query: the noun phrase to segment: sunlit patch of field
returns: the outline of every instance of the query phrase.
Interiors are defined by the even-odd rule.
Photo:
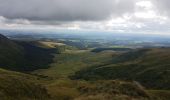
[[[66,53],[71,54],[72,53],[73,54],[80,53],[84,53],[89,51],[91,50],[65,50]]]
[[[57,42],[45,41],[39,41],[40,46],[48,48],[55,48],[61,46],[66,46],[64,45],[66,44]]]

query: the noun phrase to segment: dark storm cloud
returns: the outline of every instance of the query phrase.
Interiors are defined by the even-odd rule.
[[[0,16],[2,16],[9,19],[20,19],[37,20],[50,21],[48,20],[65,21],[75,21],[80,20],[84,21],[89,20],[91,21],[104,20],[112,16],[120,16],[125,13],[129,13],[133,12],[135,3],[134,0],[0,0]]]

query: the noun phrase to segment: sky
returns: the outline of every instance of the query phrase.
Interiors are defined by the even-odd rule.
[[[76,30],[109,31],[127,33],[135,33],[166,34],[170,34],[170,0],[0,0],[0,29],[53,29]]]

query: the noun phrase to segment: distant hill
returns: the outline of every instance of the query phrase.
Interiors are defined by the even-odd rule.
[[[139,81],[141,84],[148,88],[165,89],[170,89],[170,48],[155,48],[151,49],[142,49],[136,50],[121,54],[117,56],[113,56],[113,58],[112,62],[108,63],[109,64],[95,66],[88,68],[82,70],[77,72],[73,77],[75,79],[95,80],[99,80],[102,79],[107,80],[114,79],[133,80]]]

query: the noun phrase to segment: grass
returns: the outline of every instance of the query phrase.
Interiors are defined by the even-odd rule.
[[[65,46],[65,44],[57,42],[53,42],[45,41],[39,41],[38,44],[39,42],[38,46],[46,48],[54,48],[62,46]]]
[[[73,50],[75,51],[71,51],[60,54],[55,55],[55,57],[53,61],[55,62],[50,65],[50,68],[46,69],[37,70],[32,73],[36,74],[43,75],[55,78],[62,78],[66,77],[65,78],[71,75],[75,74],[75,72],[79,71],[81,69],[86,68],[92,65],[95,65],[102,64],[110,60],[111,60],[112,54],[113,53],[99,53],[99,54],[88,52],[90,51],[85,51],[81,52],[81,50],[75,50],[77,51]]]
[[[78,83],[75,81],[74,81],[67,79],[57,79],[59,80],[54,80],[50,83],[47,85],[48,92],[51,96],[53,98],[57,100],[71,100],[79,96],[80,94],[80,93],[77,89],[77,87],[76,87]]]
[[[129,51],[133,49],[122,47],[123,48],[117,47],[119,48],[113,47],[109,47],[111,48],[96,48],[90,51],[92,52],[96,52],[96,53],[104,51]]]
[[[142,100],[144,99],[149,100],[149,97],[147,92],[140,86],[136,85],[135,83],[115,80],[111,80],[105,81],[106,80],[95,81],[87,82],[89,81],[77,80],[64,79],[46,80],[46,79],[35,76],[30,75],[17,72],[0,69],[0,99],[3,100],[95,100],[93,99],[88,99],[91,98],[98,98],[100,97],[104,99],[102,100],[112,100],[112,98],[119,98],[119,100],[133,99]]]
[[[85,81],[64,79],[60,79],[60,80],[53,81],[52,83],[48,85],[48,90],[52,97],[55,98],[57,99],[55,100],[112,100],[117,98],[119,100],[135,99],[138,100],[150,100],[150,98],[147,92],[142,88],[134,83],[115,80],[111,80],[105,81],[106,80],[94,81],[90,81],[92,82]]]
[[[24,55],[22,46],[16,44],[16,43],[1,35],[0,36],[0,66],[4,68],[14,70],[19,69],[20,65],[22,64],[23,61],[24,63],[23,57],[24,59]]]
[[[51,98],[47,92],[46,88],[39,84],[37,77],[25,74],[19,73],[20,72],[9,71],[1,69],[0,70],[0,99],[3,100],[40,100],[44,99],[47,100]]]
[[[170,98],[170,90],[148,90],[148,94],[149,92],[151,96],[156,100],[169,100]]]

